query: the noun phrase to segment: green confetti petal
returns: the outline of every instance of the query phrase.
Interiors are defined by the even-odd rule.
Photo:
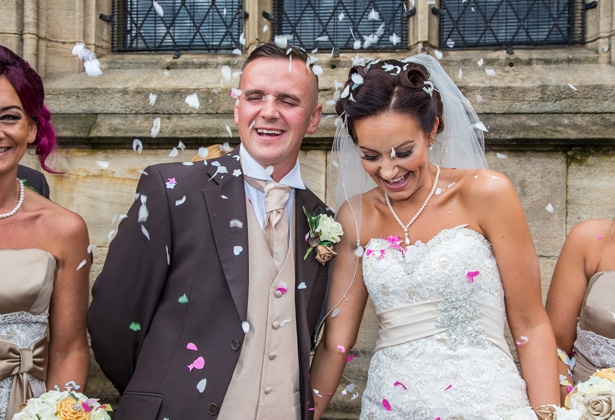
[[[136,332],[136,331],[140,331],[141,329],[140,323],[135,322],[131,322],[130,326],[128,327],[132,330]]]
[[[188,303],[188,299],[186,295],[187,294],[183,294],[178,300],[178,302],[182,304],[187,303]]]

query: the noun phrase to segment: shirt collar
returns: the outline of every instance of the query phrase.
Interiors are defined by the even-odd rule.
[[[274,182],[270,175],[265,174],[262,166],[250,156],[246,149],[240,146],[239,145],[239,151],[241,164],[244,175],[248,176],[252,178],[272,182]],[[279,183],[294,188],[304,190],[306,188],[301,178],[300,165],[298,158],[295,165],[291,170]]]

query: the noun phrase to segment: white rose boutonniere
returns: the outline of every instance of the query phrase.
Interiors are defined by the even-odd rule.
[[[309,230],[305,237],[306,241],[310,246],[304,257],[305,261],[312,250],[316,249],[316,259],[323,265],[330,260],[337,253],[332,250],[332,245],[339,242],[343,233],[342,226],[330,216],[322,212],[318,214],[310,215],[304,207],[303,209],[309,225]],[[323,211],[317,208],[317,211]]]

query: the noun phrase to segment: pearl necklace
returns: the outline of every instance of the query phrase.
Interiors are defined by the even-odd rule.
[[[387,204],[389,208],[396,220],[400,225],[403,229],[405,234],[405,241],[406,245],[410,245],[410,241],[408,233],[409,228],[421,214],[425,208],[436,189],[440,173],[440,167],[436,164],[434,164],[437,170],[434,183],[432,188],[428,196],[422,206],[406,226],[403,224],[391,205],[388,195],[384,193]]]
[[[17,204],[13,209],[13,210],[7,213],[1,214],[0,215],[0,219],[8,218],[9,217],[13,215],[19,210],[23,203],[24,199],[24,187],[23,182],[19,179],[17,179],[17,180],[19,184],[19,199]]]

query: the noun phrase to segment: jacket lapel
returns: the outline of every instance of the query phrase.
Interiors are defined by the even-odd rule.
[[[304,206],[310,215],[316,210],[319,204],[317,198],[306,190],[295,189],[295,246],[295,273],[297,292],[297,304],[301,306],[305,305],[308,301],[312,291],[313,281],[320,265],[315,259],[314,249],[304,261],[304,257],[310,245],[305,241],[305,236],[308,232],[309,228],[306,217],[303,211]]]
[[[208,176],[219,185],[202,190],[204,196],[214,240],[229,289],[241,320],[245,320],[247,316],[248,292],[248,275],[249,271],[247,213],[243,176],[234,176],[233,171],[240,169],[238,149],[229,155],[208,163]],[[241,222],[242,227],[237,227],[236,219]],[[235,222],[232,228],[231,221]]]

